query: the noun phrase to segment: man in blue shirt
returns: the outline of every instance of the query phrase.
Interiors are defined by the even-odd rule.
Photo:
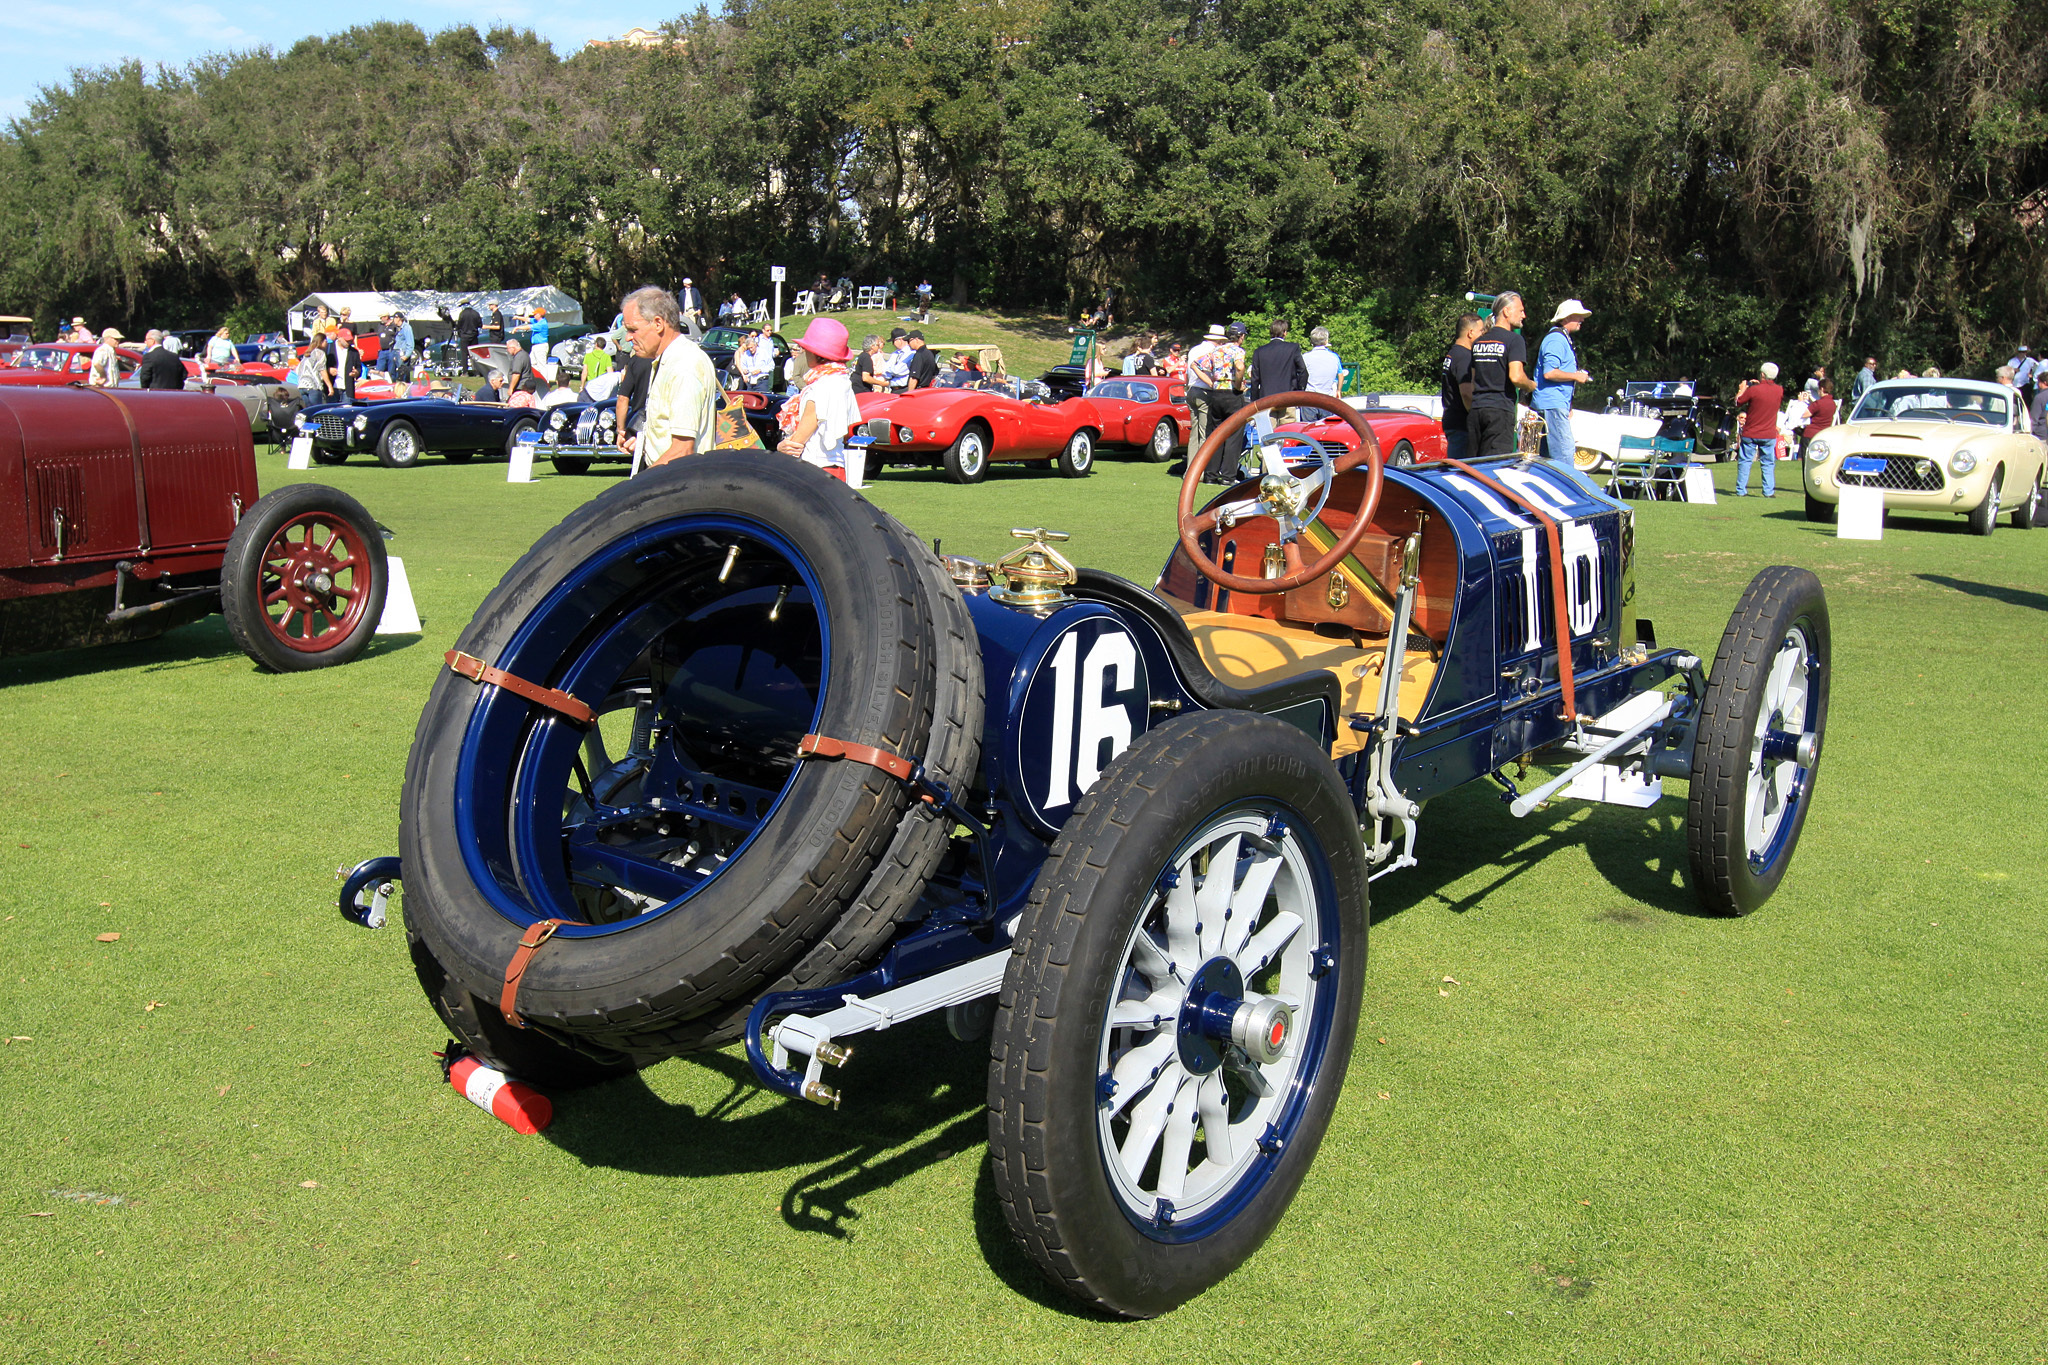
[[[1575,452],[1570,416],[1572,400],[1577,384],[1591,381],[1591,375],[1579,368],[1572,336],[1591,312],[1575,297],[1559,304],[1553,316],[1551,328],[1540,344],[1536,365],[1537,381],[1531,405],[1545,421],[1545,456],[1565,468],[1572,469]]]
[[[1849,407],[1853,409],[1870,387],[1877,382],[1876,370],[1878,361],[1873,357],[1867,359],[1854,378],[1851,389]]]

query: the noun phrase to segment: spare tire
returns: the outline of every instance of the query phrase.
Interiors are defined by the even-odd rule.
[[[820,942],[854,904],[893,845],[914,797],[908,786],[862,761],[800,761],[796,744],[808,732],[919,759],[932,733],[938,653],[914,544],[896,523],[850,490],[804,463],[713,451],[646,472],[582,506],[511,568],[458,641],[458,651],[537,687],[561,690],[601,713],[591,728],[514,690],[443,672],[429,696],[408,761],[400,818],[408,929],[455,989],[495,1005],[522,934],[544,920],[565,921],[525,968],[515,1002],[522,1020],[609,1062],[683,1050],[706,1032],[682,1026],[750,999]]]
[[[862,972],[875,961],[901,925],[923,913],[919,901],[928,878],[946,850],[955,822],[927,802],[918,801],[904,814],[888,850],[857,897],[827,933],[767,990],[803,990],[831,984]],[[919,567],[920,585],[932,624],[937,657],[937,692],[932,729],[923,755],[926,776],[961,799],[977,780],[985,708],[983,663],[978,636],[963,596],[936,553],[905,530],[905,549]],[[669,1037],[670,1051],[716,1046],[739,1037],[753,1004],[751,997],[718,1014],[682,1026]],[[633,1040],[619,1039],[620,1046],[634,1046]]]

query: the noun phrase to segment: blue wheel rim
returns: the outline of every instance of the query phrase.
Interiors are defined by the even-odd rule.
[[[678,910],[733,866],[775,818],[797,779],[796,738],[817,730],[828,698],[831,643],[824,593],[816,569],[789,539],[765,523],[731,515],[690,515],[654,523],[614,540],[578,564],[527,616],[489,663],[513,675],[565,691],[601,711],[623,684],[641,680],[654,690],[661,732],[631,801],[593,804],[576,764],[586,753],[584,727],[502,689],[483,687],[465,722],[454,781],[455,831],[471,881],[496,912],[520,928],[548,918],[568,919],[557,938],[599,937],[631,928]],[[699,836],[713,851],[688,863],[673,861]],[[670,675],[661,666],[679,657],[686,661]],[[714,759],[691,750],[721,749]]]

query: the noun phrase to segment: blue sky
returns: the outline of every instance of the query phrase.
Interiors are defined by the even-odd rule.
[[[410,4],[223,5],[167,0],[109,4],[99,0],[5,0],[0,5],[0,121],[22,116],[40,88],[68,83],[73,68],[113,65],[132,58],[149,65],[181,66],[207,53],[269,46],[282,51],[304,36],[338,31],[382,19],[408,20],[430,32],[466,23],[485,31],[499,23],[536,30],[565,56],[592,38],[614,36],[633,26],[656,27],[684,7],[676,0],[637,4],[590,0],[551,4],[538,0],[491,0],[475,5],[439,0],[413,0]]]

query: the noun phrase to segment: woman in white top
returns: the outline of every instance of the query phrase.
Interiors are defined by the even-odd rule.
[[[800,375],[801,390],[784,405],[778,419],[785,436],[777,447],[780,452],[802,458],[855,487],[861,486],[862,462],[860,448],[847,446],[847,435],[861,420],[847,363],[851,357],[845,325],[828,318],[816,317],[798,341],[793,359],[805,365]]]

